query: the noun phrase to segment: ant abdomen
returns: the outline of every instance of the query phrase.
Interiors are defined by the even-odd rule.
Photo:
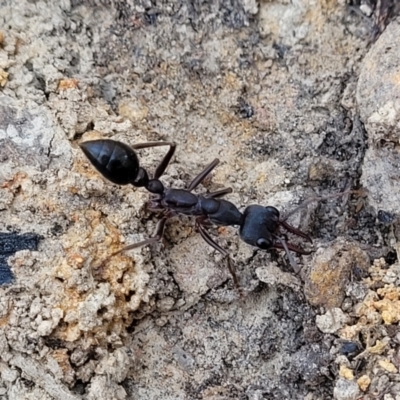
[[[138,158],[134,150],[129,146],[121,142],[108,139],[100,139],[98,140],[87,141],[80,144],[80,147],[86,156],[93,165],[105,178],[114,183],[120,185],[133,184],[138,176],[140,167]]]

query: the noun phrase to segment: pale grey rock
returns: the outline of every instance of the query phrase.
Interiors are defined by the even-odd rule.
[[[364,187],[368,189],[370,203],[375,209],[398,214],[400,210],[400,202],[397,193],[400,159],[397,148],[400,138],[400,82],[398,74],[398,66],[400,62],[400,44],[397,39],[400,34],[400,18],[391,23],[377,41],[373,45],[363,61],[358,82],[356,95],[361,117],[364,123],[368,136],[369,147],[364,160],[361,180]]]
[[[339,378],[335,385],[334,392],[333,391],[334,399],[337,400],[354,400],[358,399],[360,394],[360,390],[357,384],[354,380],[348,380],[343,378]]]

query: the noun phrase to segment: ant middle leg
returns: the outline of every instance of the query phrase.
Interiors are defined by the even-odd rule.
[[[288,258],[289,262],[296,274],[300,272],[300,268],[299,268],[297,263],[290,252],[291,251],[292,251],[298,254],[307,255],[311,254],[311,252],[307,251],[304,250],[299,247],[287,242],[287,241],[277,235],[274,237],[277,242],[274,243],[273,247],[277,249],[284,250]]]
[[[203,171],[198,174],[192,181],[189,185],[187,189],[190,192],[194,190],[210,173],[219,163],[219,159],[215,159],[209,165],[205,167]],[[212,192],[205,194],[205,197],[210,198],[216,198],[224,196],[225,194],[232,193],[232,188],[225,188],[220,190]]]
[[[194,190],[219,163],[219,159],[214,159],[210,164],[205,167],[203,171],[198,174],[192,181],[189,185],[187,189],[190,192]]]
[[[279,243],[275,243],[274,247],[278,249],[283,249],[285,252],[288,258],[289,262],[296,274],[301,270],[298,266],[298,265],[293,256],[290,252],[289,249],[288,243],[283,239],[278,236],[275,237],[275,239],[280,242]]]
[[[208,193],[204,196],[207,198],[218,198],[224,196],[225,194],[232,193],[232,188],[225,188],[220,190]]]

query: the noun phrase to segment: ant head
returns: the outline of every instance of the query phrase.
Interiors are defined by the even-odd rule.
[[[265,207],[258,205],[251,205],[246,208],[243,214],[243,219],[239,231],[240,238],[246,243],[264,250],[271,248],[276,240],[274,238],[279,226],[279,211],[273,207]]]
[[[133,149],[124,143],[107,139],[100,139],[81,143],[80,147],[86,156],[92,164],[98,171],[102,175],[107,179],[116,184],[123,185],[131,183],[136,186],[134,182],[137,178],[140,169],[138,157]]]

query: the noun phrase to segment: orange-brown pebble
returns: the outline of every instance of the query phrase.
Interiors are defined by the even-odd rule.
[[[319,249],[314,256],[308,278],[305,283],[304,291],[308,301],[315,306],[322,306],[331,309],[335,307],[340,307],[345,296],[345,289],[349,279],[353,267],[357,266],[357,268],[367,271],[370,265],[368,256],[357,244],[349,242],[343,239],[338,239],[328,247]]]
[[[69,360],[68,350],[66,349],[57,349],[52,352],[52,357],[56,360],[64,374],[64,379],[67,383],[75,381],[74,380],[75,372],[70,363]]]
[[[61,79],[58,86],[58,91],[70,89],[74,89],[78,88],[78,83],[80,82],[76,79]]]
[[[68,255],[67,261],[69,265],[73,266],[73,267],[78,269],[81,268],[84,262],[84,258],[79,254],[75,253]]]
[[[8,80],[8,76],[9,74],[1,68],[0,69],[0,86],[3,87],[5,86]]]

